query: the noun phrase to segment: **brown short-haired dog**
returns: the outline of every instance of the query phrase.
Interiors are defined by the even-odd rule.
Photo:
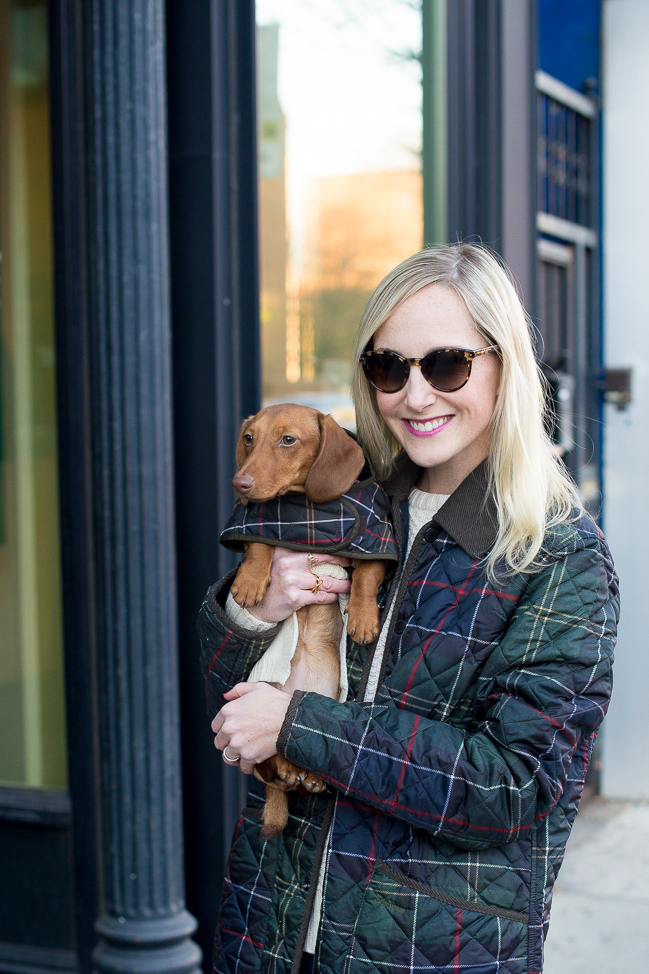
[[[364,466],[363,450],[331,417],[309,407],[292,404],[282,404],[263,409],[242,423],[236,454],[239,468],[232,482],[238,496],[244,504],[262,502],[290,492],[304,493],[313,503],[324,503],[335,499],[349,490]],[[284,690],[312,690],[334,698],[338,695],[340,679],[339,643],[342,632],[342,621],[338,604],[310,604],[297,611],[299,635],[288,681],[280,686]],[[262,837],[267,838],[283,830],[288,817],[288,798],[284,792],[300,788],[319,793],[325,786],[320,778],[277,755],[255,767],[255,775],[266,783],[266,801]],[[358,643],[370,642],[378,636],[379,622],[377,595],[386,570],[385,560],[355,561],[350,597],[347,607],[347,630]],[[241,606],[253,606],[262,601],[270,580],[273,547],[264,543],[246,542],[244,560],[231,587],[232,596]]]

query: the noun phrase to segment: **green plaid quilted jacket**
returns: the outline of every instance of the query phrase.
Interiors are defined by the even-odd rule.
[[[496,525],[483,465],[465,480],[415,540],[403,570],[383,597],[386,607],[399,586],[376,700],[362,702],[373,650],[350,643],[348,653],[350,696],[345,704],[311,693],[295,693],[277,744],[279,753],[326,779],[328,795],[291,795],[289,824],[283,833],[267,842],[259,839],[263,792],[254,784],[236,827],[220,909],[215,956],[217,974],[298,973],[321,861],[327,867],[314,970],[328,974],[459,972],[463,974],[539,974],[543,965],[543,945],[554,883],[580,797],[594,739],[608,704],[618,608],[617,581],[605,541],[593,520],[584,516],[547,535],[538,572],[506,578],[496,587],[485,577],[484,558],[494,541]],[[223,611],[231,575],[209,591],[198,621],[210,715],[221,707],[223,692],[246,677],[277,631],[255,635],[235,627]],[[389,486],[397,539],[407,536],[407,501],[413,473],[408,469]]]

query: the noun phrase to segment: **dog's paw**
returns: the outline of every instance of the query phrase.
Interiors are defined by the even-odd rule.
[[[277,754],[255,766],[254,771],[255,777],[276,789],[283,791],[295,790],[300,787],[307,774],[305,770],[299,768],[283,757]]]
[[[259,604],[265,596],[268,585],[270,581],[270,576],[264,579],[260,583],[256,578],[249,579],[245,576],[240,579],[238,574],[230,589],[232,596],[239,605],[245,608]]]
[[[285,788],[290,789],[295,788],[304,783],[304,778],[308,773],[291,762],[279,755],[275,755],[275,779],[273,783],[278,784]]]
[[[379,636],[379,617],[378,608],[375,602],[355,602],[351,598],[347,607],[347,632],[357,644],[364,644],[372,642]]]
[[[305,776],[302,782],[303,787],[310,793],[315,794],[319,794],[326,789],[326,785],[323,780],[311,772],[306,771]]]

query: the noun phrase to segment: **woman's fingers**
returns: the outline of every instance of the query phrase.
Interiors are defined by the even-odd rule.
[[[342,556],[323,554],[316,554],[312,555],[314,562],[309,562],[308,553],[307,555],[307,561],[309,564],[313,563],[315,568],[317,569],[317,564],[335,564],[340,565],[345,568],[350,568],[352,565],[352,559]]]
[[[273,555],[273,570],[277,570],[284,572],[299,569],[309,572],[312,564],[315,569],[318,564],[336,564],[348,569],[352,565],[352,561],[349,557],[321,553],[297,552],[285,548],[275,547]]]
[[[278,623],[284,620],[293,612],[306,605],[335,602],[339,594],[349,593],[351,584],[345,579],[335,579],[329,576],[322,575],[318,586],[316,574],[319,564],[337,564],[346,568],[352,565],[351,559],[343,556],[316,554],[312,554],[309,560],[309,554],[276,547],[273,552],[270,583],[263,599],[259,604],[247,609],[256,617],[270,623]]]
[[[325,575],[319,576],[316,569],[313,574],[309,572],[300,578],[301,587],[305,589],[311,590],[317,586],[321,591],[339,594],[349,592],[352,583],[347,579],[340,579]]]
[[[282,727],[292,695],[263,683],[243,683],[232,689],[240,691],[240,695],[223,706],[221,713],[223,720],[215,739],[215,746],[224,753],[226,758],[237,759],[239,768],[245,773],[251,773],[254,766],[276,753],[276,741]]]
[[[312,604],[324,604],[337,602],[340,594],[348,594],[351,587],[351,582],[332,578],[321,576],[319,586],[312,585],[303,596],[303,604],[307,605]]]
[[[251,692],[255,685],[254,683],[240,682],[223,694],[224,699],[229,701],[234,700],[242,696],[246,693]]]
[[[311,604],[336,602],[339,595],[349,593],[351,586],[350,580],[334,578],[330,576],[317,576],[317,569],[315,574],[305,572],[297,573],[288,580],[287,595],[296,608]]]
[[[216,734],[214,743],[216,748],[222,751],[226,748],[230,740],[229,735],[226,734],[221,730]]]

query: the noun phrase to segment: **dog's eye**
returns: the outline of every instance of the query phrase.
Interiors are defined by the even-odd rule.
[[[243,440],[246,445],[248,445],[252,444],[253,440],[252,434],[246,432],[243,436]]]
[[[296,442],[296,437],[289,434],[287,434],[282,437],[282,443],[290,446]]]

